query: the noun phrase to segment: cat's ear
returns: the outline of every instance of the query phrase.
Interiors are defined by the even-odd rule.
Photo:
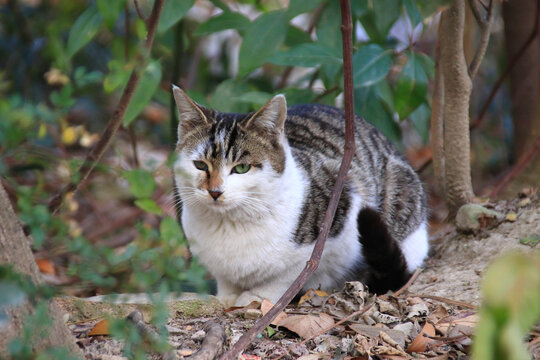
[[[199,105],[197,105],[194,101],[190,99],[184,91],[178,87],[172,84],[174,98],[177,106],[179,117],[179,124],[178,131],[179,135],[184,131],[191,127],[198,126],[209,123],[209,121]]]
[[[283,132],[284,125],[287,115],[287,108],[285,96],[280,94],[275,96],[270,100],[250,118],[244,126],[248,129],[250,128],[257,127],[279,133]]]

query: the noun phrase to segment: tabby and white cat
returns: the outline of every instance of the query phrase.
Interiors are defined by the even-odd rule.
[[[217,280],[218,298],[226,305],[243,305],[266,298],[276,302],[303,269],[312,252],[337,175],[343,153],[344,137],[344,112],[336,108],[320,105],[303,105],[287,109],[284,96],[277,95],[255,113],[245,114],[223,113],[197,105],[179,87],[172,87],[179,113],[178,143],[176,149],[178,158],[174,166],[175,180],[181,203],[181,221],[192,252]],[[356,116],[356,151],[330,232],[319,267],[304,288],[339,289],[345,280],[360,280],[368,284],[371,290],[379,293],[402,286],[415,269],[422,264],[428,250],[425,197],[421,183],[413,170],[378,130],[360,118]]]

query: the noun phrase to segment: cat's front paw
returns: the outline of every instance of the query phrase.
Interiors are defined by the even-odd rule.
[[[238,295],[233,294],[221,295],[218,294],[217,299],[226,307],[224,308],[229,308],[235,305],[238,298]]]
[[[251,302],[255,301],[262,302],[263,300],[264,299],[255,294],[249,291],[245,291],[237,298],[234,305],[237,306],[246,306],[250,304]]]

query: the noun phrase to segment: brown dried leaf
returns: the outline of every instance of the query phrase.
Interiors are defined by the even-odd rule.
[[[407,349],[407,353],[418,353],[426,351],[428,343],[433,342],[433,340],[425,336],[435,336],[435,330],[434,326],[426,322],[419,335],[412,342]]]
[[[449,337],[463,335],[472,335],[475,327],[478,322],[479,318],[478,314],[473,314],[460,318],[455,318],[455,317],[443,319],[435,325],[437,330],[442,333],[445,337]]]
[[[56,273],[54,266],[54,265],[50,260],[44,259],[35,259],[37,265],[40,272],[44,274],[53,275],[57,274]]]
[[[305,294],[301,297],[298,303],[299,305],[303,303],[311,300],[316,297],[326,297],[330,295],[326,292],[321,290],[308,289]]]
[[[267,314],[274,305],[270,300],[266,299],[264,299],[261,303],[260,308],[263,316]],[[280,321],[286,318],[287,318],[288,315],[282,311],[276,317],[271,323],[273,325],[279,325]]]
[[[88,334],[88,336],[109,335],[109,327],[108,320],[104,319],[95,324],[91,331]]]
[[[324,313],[318,313],[320,314],[297,315],[288,316],[280,321],[277,325],[281,327],[285,327],[289,330],[294,332],[303,338],[309,338],[321,334],[326,329],[335,323],[332,317]]]

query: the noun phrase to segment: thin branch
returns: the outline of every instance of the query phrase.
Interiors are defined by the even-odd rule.
[[[126,318],[126,320],[132,323],[135,327],[142,338],[146,341],[153,343],[158,343],[160,340],[160,336],[156,330],[144,322],[143,316],[140,310],[135,310],[129,314]],[[170,348],[161,352],[160,353],[162,360],[173,360],[177,359],[174,349],[172,349]]]
[[[519,160],[512,168],[507,174],[496,186],[491,192],[490,197],[497,197],[508,185],[514,178],[518,176],[538,153],[540,153],[540,136],[538,136],[536,140],[531,147]]]
[[[137,14],[139,17],[141,19],[146,23],[148,24],[149,19],[148,18],[144,16],[140,7],[139,1],[137,0],[133,0],[134,2],[134,4]]]
[[[88,177],[102,157],[110,144],[114,136],[121,125],[123,117],[132,98],[140,79],[140,75],[144,67],[138,66],[132,72],[120,100],[109,121],[104,131],[97,142],[87,155],[85,161],[78,171],[80,181],[77,183],[71,183],[66,186],[49,201],[49,209],[54,213],[60,208],[63,198],[67,193],[75,191]],[[144,44],[144,49],[149,53],[152,47],[158,23],[163,7],[165,0],[155,0],[152,12],[147,22],[148,30],[147,38]]]
[[[423,268],[417,268],[416,270],[406,284],[404,285],[391,296],[397,297],[399,296],[407,290],[412,284],[423,270]]]
[[[320,232],[315,242],[313,252],[305,267],[298,277],[270,311],[249,329],[227,352],[222,355],[221,360],[229,360],[236,359],[236,355],[242,352],[262,330],[268,326],[271,322],[290,302],[301,289],[317,268],[323,251],[344,185],[345,179],[349,169],[355,149],[354,128],[353,78],[352,73],[352,21],[349,0],[340,0],[342,23],[341,27],[343,47],[345,100],[345,140],[344,153],[341,164]]]
[[[489,5],[485,19],[480,16],[475,0],[468,0],[474,15],[480,28],[480,39],[475,53],[471,62],[469,66],[469,75],[472,80],[474,78],[479,68],[486,51],[489,42],[491,27],[493,20],[493,0],[490,0]]]
[[[493,87],[484,104],[481,109],[480,113],[475,120],[471,125],[471,130],[475,129],[480,125],[484,118],[488,110],[489,106],[495,97],[498,91],[512,70],[538,35],[540,23],[540,0],[537,0],[536,17],[534,26],[529,37],[519,50],[511,60],[508,64],[504,72],[499,78]]]

